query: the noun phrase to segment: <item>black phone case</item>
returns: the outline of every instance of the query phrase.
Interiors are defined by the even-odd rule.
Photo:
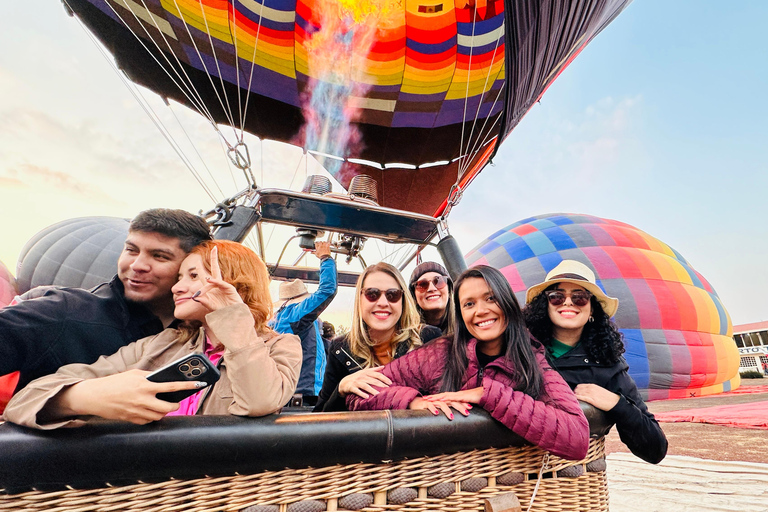
[[[150,374],[146,378],[153,382],[203,381],[208,383],[210,387],[220,379],[220,372],[203,353],[192,353],[172,362]],[[199,389],[192,389],[166,393],[158,393],[156,398],[170,402],[179,402],[185,398],[199,391]]]

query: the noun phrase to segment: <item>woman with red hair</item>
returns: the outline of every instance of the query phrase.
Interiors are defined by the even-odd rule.
[[[36,380],[13,397],[4,414],[7,421],[35,428],[50,429],[66,426],[79,426],[92,417],[123,420],[143,424],[160,419],[168,414],[187,415],[195,414],[261,416],[275,412],[288,402],[296,387],[301,366],[302,354],[299,337],[288,334],[278,335],[266,325],[272,314],[268,272],[264,263],[254,252],[238,243],[214,239],[197,246],[181,264],[178,281],[172,289],[175,305],[174,316],[181,321],[177,328],[169,328],[157,335],[139,340],[89,365],[73,364],[62,367],[56,373]],[[209,390],[203,381],[151,382],[145,378],[151,372],[186,355],[203,352],[217,366],[222,376]],[[173,403],[156,398],[156,394],[195,389],[201,390],[178,403]]]

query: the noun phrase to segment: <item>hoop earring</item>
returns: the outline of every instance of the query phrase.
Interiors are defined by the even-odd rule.
[[[594,322],[594,320],[595,320],[593,316],[590,316],[589,320],[587,321],[590,322]]]

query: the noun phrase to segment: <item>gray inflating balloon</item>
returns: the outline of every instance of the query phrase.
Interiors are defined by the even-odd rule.
[[[62,221],[47,228],[36,234],[23,248],[17,266],[17,282],[19,293],[23,293],[37,286],[51,285],[71,287],[90,288],[111,279],[116,273],[117,269],[116,265],[128,232],[129,219],[110,217],[84,217]]]

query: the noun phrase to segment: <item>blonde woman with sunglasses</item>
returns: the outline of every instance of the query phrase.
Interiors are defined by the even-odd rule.
[[[618,299],[607,296],[597,284],[594,273],[585,265],[575,260],[564,260],[547,274],[545,281],[529,288],[526,297],[527,305],[523,312],[530,333],[544,344],[549,362],[571,387],[578,399],[604,411],[616,425],[620,438],[633,454],[649,463],[658,463],[665,457],[668,443],[662,430],[640,395],[634,381],[628,373],[628,366],[622,355],[625,351],[622,336],[611,318],[618,310]]]
[[[406,290],[406,284],[400,272],[391,264],[379,263],[365,269],[357,281],[352,325],[349,333],[334,340],[330,345],[324,381],[314,411],[331,411],[346,410],[345,397],[351,393],[364,398],[378,393],[373,386],[387,386],[392,382],[379,371],[384,365],[422,345],[422,339],[420,335],[420,318],[413,298]],[[426,327],[421,334],[427,340],[440,335],[438,328]]]

